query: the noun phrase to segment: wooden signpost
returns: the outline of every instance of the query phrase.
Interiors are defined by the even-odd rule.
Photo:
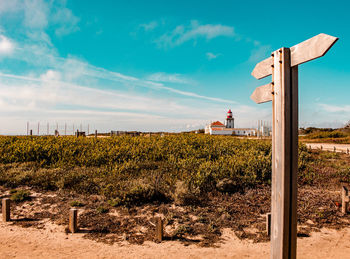
[[[251,74],[256,78],[259,79],[272,75],[272,83],[256,88],[250,98],[257,103],[261,103],[272,101],[273,112],[272,149],[272,187],[271,210],[272,215],[271,219],[272,223],[271,228],[271,258],[275,259],[280,258],[296,258],[297,220],[297,181],[298,159],[298,65],[323,56],[339,38],[324,34],[320,34],[290,48],[282,48],[273,52],[270,57],[257,64]]]

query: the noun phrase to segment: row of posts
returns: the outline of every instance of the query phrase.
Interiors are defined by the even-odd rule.
[[[346,154],[348,154],[349,156],[350,152],[349,147],[348,149],[347,147]],[[337,150],[335,146],[333,148],[334,153],[335,151],[336,153],[336,149]],[[323,146],[321,144],[320,149],[321,150],[323,150]],[[311,145],[309,145],[309,149],[311,150],[312,149]]]
[[[78,209],[72,207],[69,212],[69,223],[68,228],[70,233],[75,233],[79,232],[78,223]],[[349,211],[349,206],[350,198],[348,188],[342,185],[341,193],[342,203],[341,210],[342,214],[346,215]],[[163,225],[163,221],[161,217],[157,216],[155,219],[155,241],[160,243],[163,239],[164,235]],[[11,200],[8,198],[3,198],[2,201],[2,210],[3,222],[7,222],[11,220],[10,215],[10,210]],[[267,235],[270,236],[271,232],[271,213],[266,213],[266,227]]]
[[[69,221],[68,228],[70,233],[77,233],[79,232],[78,221],[78,209],[74,208],[71,208],[69,212]],[[155,220],[155,240],[156,242],[160,242],[162,241],[164,236],[163,231],[163,219],[159,216],[158,216],[154,218]],[[2,210],[3,222],[7,222],[11,221],[10,213],[10,209],[11,201],[9,198],[6,198],[2,199]]]

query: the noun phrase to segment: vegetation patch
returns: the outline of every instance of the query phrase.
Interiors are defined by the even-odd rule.
[[[20,190],[12,189],[14,190],[10,190],[10,195],[11,193],[10,199],[15,202],[21,202],[31,200],[30,193],[29,191],[25,190]]]

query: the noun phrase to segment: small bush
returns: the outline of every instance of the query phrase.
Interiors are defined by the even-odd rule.
[[[97,207],[96,211],[100,214],[108,213],[109,211],[109,209],[103,206],[98,206],[100,207]]]
[[[16,202],[20,202],[24,201],[31,200],[30,193],[29,191],[23,190],[11,190],[12,194],[10,198],[12,201]]]
[[[74,200],[76,201],[72,201],[70,204],[71,207],[83,207],[84,205],[82,202],[78,201]]]

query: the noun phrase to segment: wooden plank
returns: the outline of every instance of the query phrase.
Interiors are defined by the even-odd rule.
[[[273,64],[273,58],[271,57],[268,58],[258,63],[253,70],[251,74],[253,74],[251,75],[257,79],[261,79],[268,76],[272,74],[272,69],[271,65]]]
[[[320,57],[324,56],[328,51],[335,43],[339,38],[322,33],[309,39],[294,46],[290,48],[291,52],[291,66],[295,66]]]
[[[272,84],[269,83],[269,84],[258,87],[255,89],[250,98],[256,103],[262,103],[272,101]]]
[[[328,51],[335,43],[339,38],[322,33],[313,37],[290,48],[291,54],[291,65],[292,67],[306,62],[320,57],[324,56]],[[253,70],[252,74],[256,79],[260,79],[268,76],[272,74],[272,70],[271,66],[274,58],[270,57],[258,63]]]
[[[295,258],[296,251],[294,251],[296,242],[293,238],[296,231],[295,226],[291,218],[294,212],[292,206],[296,206],[296,201],[291,201],[295,195],[293,191],[296,186],[292,186],[294,183],[294,176],[292,172],[297,168],[295,164],[296,159],[293,159],[294,151],[298,144],[294,143],[296,139],[293,133],[297,124],[293,126],[297,117],[295,106],[293,104],[293,97],[290,61],[290,51],[287,47],[273,53],[274,66],[273,73],[274,90],[273,101],[273,141],[272,180],[272,190],[271,205],[272,219],[271,242],[271,258]],[[294,102],[297,102],[297,97]]]

